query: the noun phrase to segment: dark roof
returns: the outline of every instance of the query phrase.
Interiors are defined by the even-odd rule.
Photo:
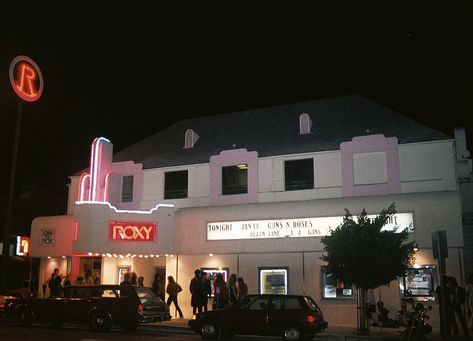
[[[133,160],[142,164],[145,169],[160,167],[192,164],[209,162],[210,156],[219,154],[221,151],[236,148],[245,148],[249,151],[257,151],[259,157],[287,154],[338,150],[342,142],[351,141],[353,137],[362,135],[381,134],[387,137],[397,137],[400,144],[425,141],[451,139],[447,135],[416,122],[391,110],[357,95],[339,97],[243,111],[183,120],[115,154],[114,162]],[[313,123],[311,134],[299,135],[299,116],[303,113],[309,114]],[[200,137],[195,146],[189,149],[183,149],[185,132],[189,128],[194,130]]]

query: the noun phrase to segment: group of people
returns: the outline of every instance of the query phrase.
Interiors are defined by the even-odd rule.
[[[144,277],[142,276],[138,276],[134,271],[132,272],[128,272],[124,273],[123,277],[123,281],[119,284],[122,285],[133,285],[144,286]]]
[[[473,276],[470,276],[467,281],[467,285],[466,289],[458,285],[456,278],[452,276],[443,275],[443,285],[436,288],[436,295],[440,305],[441,323],[441,331],[442,335],[451,335],[452,330],[455,336],[459,335],[459,330],[457,321],[460,323],[464,336],[468,337],[473,325],[473,318],[472,314],[473,306]],[[467,308],[466,315],[464,314],[463,307],[466,302],[467,304]],[[469,320],[467,323],[467,317],[469,314]]]
[[[248,293],[248,287],[243,278],[238,277],[234,274],[230,275],[228,283],[225,282],[222,273],[217,273],[213,282],[213,291],[214,299],[212,305],[212,309],[220,309],[239,300]],[[208,309],[208,302],[212,295],[212,284],[207,272],[196,269],[193,277],[190,282],[189,288],[191,295],[191,304],[193,311],[193,315],[200,312],[206,312]],[[168,276],[168,284],[166,290],[168,297],[167,304],[170,306],[173,302],[180,317],[183,318],[183,314],[177,299],[178,293],[182,291],[182,287],[176,282],[172,276]]]
[[[231,274],[228,280],[228,283],[225,283],[222,273],[217,273],[216,277],[213,282],[214,290],[214,294],[213,309],[218,309],[222,308],[239,300],[243,297],[248,294],[248,287],[243,278],[242,277],[238,277],[234,274]]]
[[[50,297],[60,297],[62,292],[63,288],[71,286],[72,284],[71,280],[69,275],[63,275],[59,273],[59,269],[55,268],[53,272],[49,278],[43,283],[42,287],[43,293],[43,297],[45,297],[47,288],[49,288]],[[82,274],[78,274],[73,284],[100,284],[100,276],[96,275],[92,277],[92,273],[90,269]]]

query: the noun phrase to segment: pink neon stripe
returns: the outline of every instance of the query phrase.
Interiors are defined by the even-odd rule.
[[[110,177],[112,172],[110,172],[106,175],[105,182],[104,200],[106,202],[110,201],[109,200],[109,195]]]

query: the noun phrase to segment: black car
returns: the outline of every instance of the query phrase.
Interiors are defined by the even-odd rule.
[[[262,335],[281,336],[286,340],[311,340],[315,334],[327,328],[327,324],[319,307],[311,297],[300,295],[246,295],[242,300],[223,309],[199,313],[189,322],[190,327],[204,338],[210,339],[237,334],[244,335]]]
[[[7,317],[18,321],[24,325],[28,325],[35,321],[50,322],[54,324],[60,324],[64,322],[88,324],[96,331],[109,331],[114,324],[126,330],[134,330],[141,323],[170,320],[169,308],[150,288],[127,285],[83,285],[64,288],[61,297],[53,298],[36,298],[7,300],[5,306]]]

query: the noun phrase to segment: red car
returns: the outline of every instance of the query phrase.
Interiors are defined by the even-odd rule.
[[[209,339],[217,338],[221,336],[231,336],[235,334],[244,335],[282,336],[286,340],[311,340],[316,333],[324,330],[328,326],[319,307],[311,297],[299,295],[247,295],[240,301],[223,309],[199,313],[189,322],[190,327],[204,338]]]

